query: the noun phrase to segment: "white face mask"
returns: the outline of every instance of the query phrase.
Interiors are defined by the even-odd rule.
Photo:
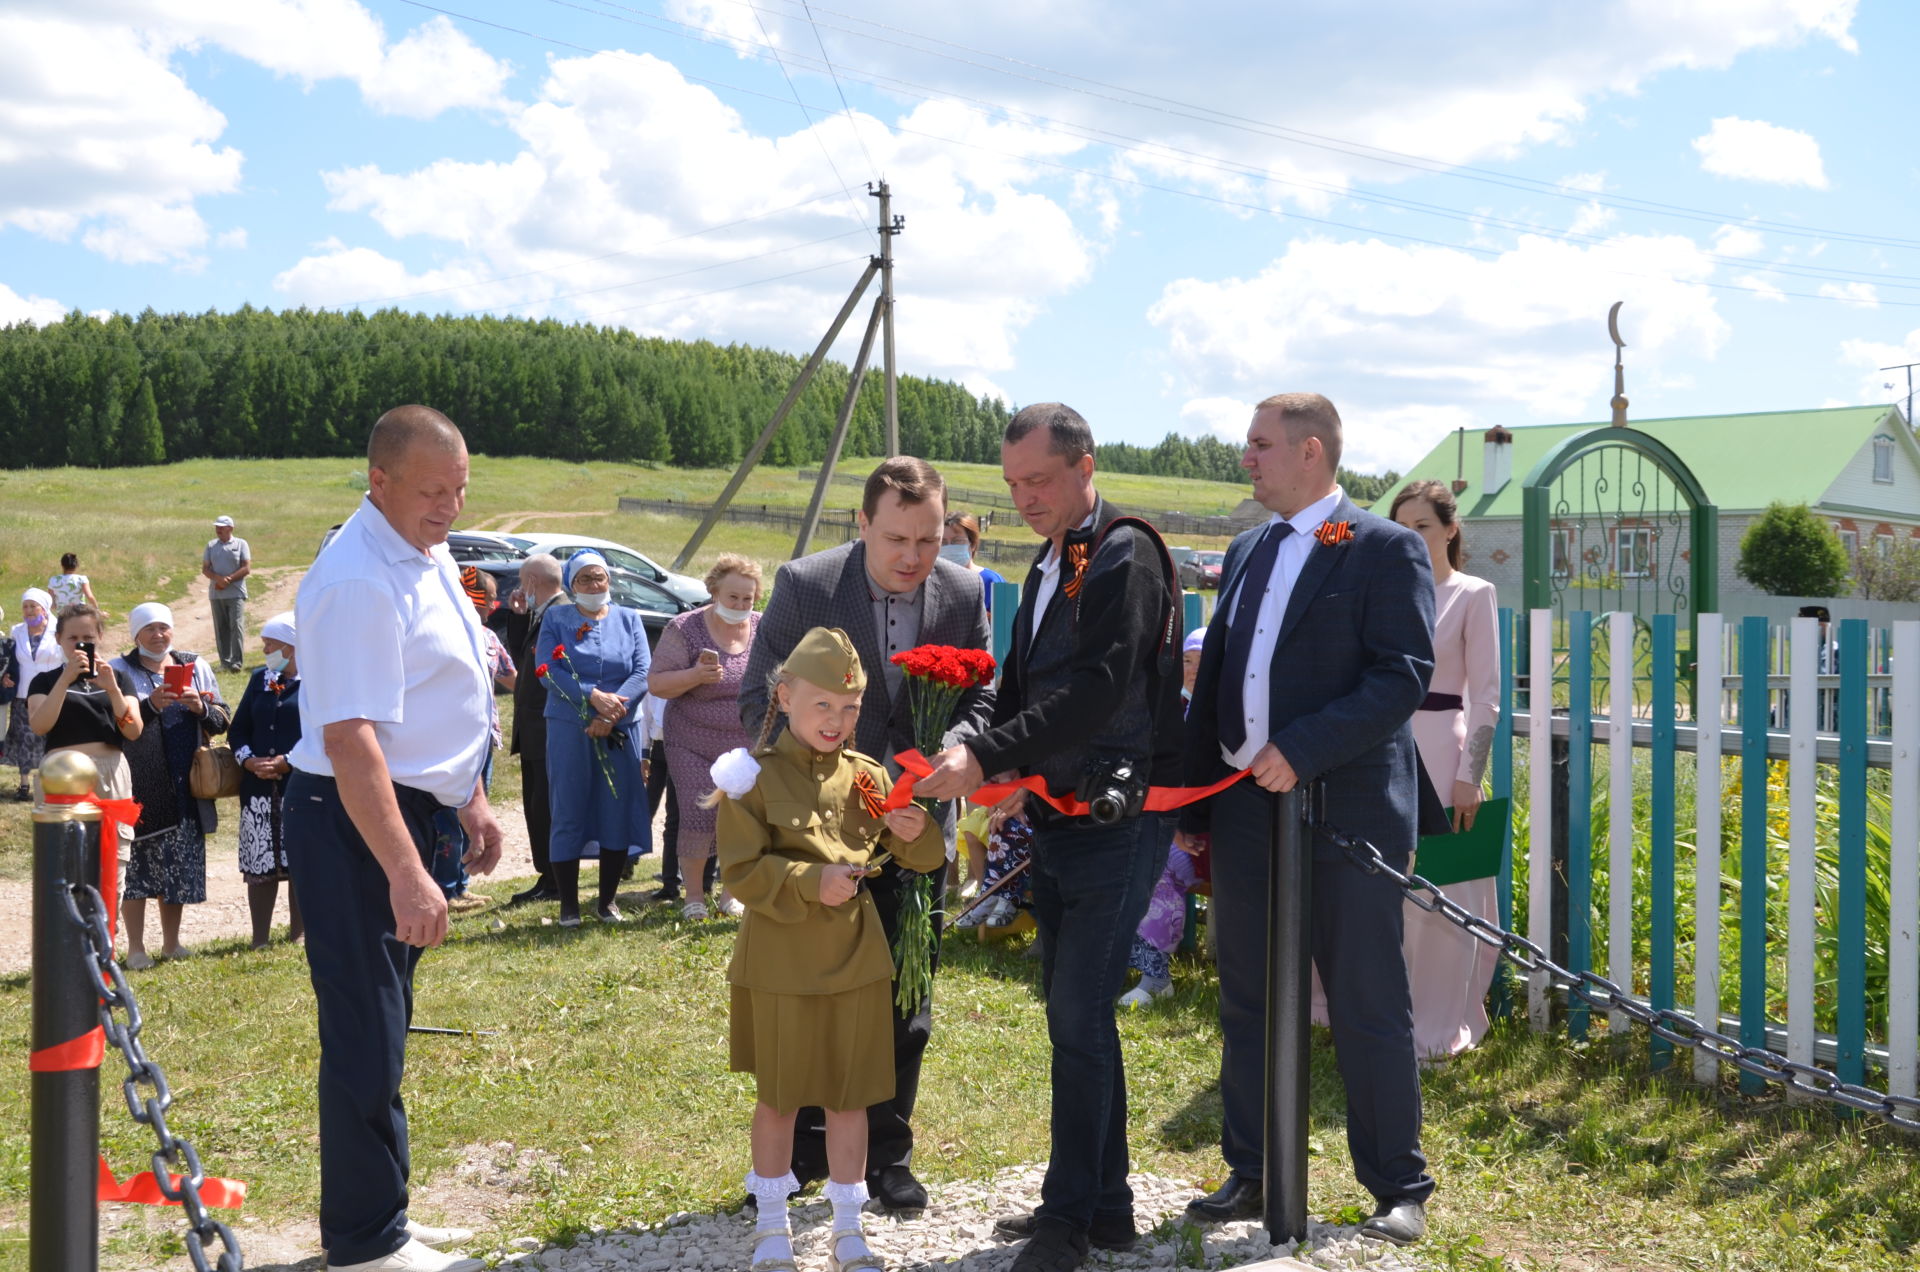
[[[595,592],[574,592],[574,601],[578,608],[587,613],[597,613],[606,608],[609,601],[609,592],[605,591]]]
[[[731,609],[715,601],[713,605],[714,612],[725,622],[732,624],[744,623],[754,612],[750,609]]]
[[[138,646],[142,655],[149,663],[165,663],[171,650],[170,642],[157,653],[143,645]]]
[[[939,550],[939,556],[961,566],[967,566],[971,564],[971,557],[968,545],[964,544],[945,544]]]
[[[276,678],[284,673],[290,661],[286,652],[282,650],[277,650],[265,655],[265,666]]]

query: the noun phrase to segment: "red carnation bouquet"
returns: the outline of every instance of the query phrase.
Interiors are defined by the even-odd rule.
[[[989,651],[941,645],[920,645],[892,656],[891,661],[904,671],[915,746],[927,756],[939,751],[955,710],[963,694],[992,680],[998,664]],[[912,1016],[931,993],[932,905],[929,877],[922,875],[913,877],[901,890],[894,950],[897,979],[896,1004],[904,1015]],[[938,801],[922,801],[930,811]]]
[[[556,644],[550,657],[572,676],[574,684],[581,691],[578,697],[568,692],[563,682],[551,675],[552,669],[550,663],[540,663],[535,670],[536,677],[546,682],[563,701],[574,707],[584,726],[598,719],[598,714],[592,706],[587,688],[580,680],[569,658],[564,644]],[[625,744],[625,736],[617,729],[607,738],[589,738],[604,778],[615,798],[619,795],[609,751]]]

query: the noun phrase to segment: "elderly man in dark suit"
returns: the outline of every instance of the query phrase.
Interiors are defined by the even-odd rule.
[[[944,536],[945,486],[938,472],[922,459],[904,455],[880,463],[865,483],[857,541],[781,565],[756,634],[740,695],[741,718],[750,736],[758,735],[770,702],[769,676],[813,626],[838,627],[848,632],[869,675],[855,736],[856,749],[884,762],[916,745],[902,671],[890,662],[891,655],[927,643],[986,649],[990,639],[980,585],[972,572],[938,556]],[[931,1002],[909,1017],[894,1013],[895,1097],[869,1109],[868,1186],[889,1211],[919,1210],[927,1204],[927,1192],[911,1172],[912,1116],[923,1054],[931,1032]],[[827,1176],[823,1120],[817,1110],[804,1110],[796,1127],[794,1173],[802,1182]],[[983,729],[992,712],[993,689],[983,685],[960,698],[943,744],[950,745]],[[896,866],[869,881],[890,945],[895,936],[902,878]]]
[[[1182,834],[1212,829],[1213,924],[1221,983],[1223,1155],[1232,1172],[1221,1189],[1188,1205],[1188,1218],[1207,1223],[1261,1214],[1266,913],[1270,836],[1280,794],[1309,781],[1322,785],[1325,819],[1376,844],[1390,866],[1407,869],[1422,811],[1420,763],[1409,725],[1432,676],[1434,603],[1428,553],[1417,534],[1356,507],[1337,486],[1342,424],[1331,402],[1317,394],[1281,394],[1258,404],[1242,458],[1256,499],[1274,514],[1267,524],[1236,537],[1223,563],[1220,599],[1207,633],[1188,718],[1187,781],[1202,786],[1237,768],[1250,777],[1182,815]],[[1326,991],[1337,1060],[1348,1096],[1348,1140],[1357,1178],[1378,1203],[1362,1235],[1404,1245],[1425,1235],[1424,1202],[1435,1187],[1419,1147],[1422,1094],[1413,1043],[1409,982],[1402,954],[1402,898],[1395,884],[1354,867],[1326,838],[1313,843],[1312,953]]]

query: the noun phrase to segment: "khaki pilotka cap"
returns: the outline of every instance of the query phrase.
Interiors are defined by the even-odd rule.
[[[849,637],[841,628],[814,627],[805,635],[785,661],[784,669],[790,675],[835,692],[864,692],[868,680],[861,661]]]

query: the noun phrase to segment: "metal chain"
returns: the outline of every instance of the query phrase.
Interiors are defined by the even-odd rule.
[[[1383,875],[1399,886],[1413,904],[1430,913],[1436,913],[1499,953],[1525,973],[1545,973],[1550,983],[1602,1010],[1621,1013],[1673,1044],[1708,1053],[1741,1070],[1856,1111],[1870,1114],[1906,1131],[1920,1131],[1920,1098],[1892,1094],[1845,1082],[1832,1072],[1788,1059],[1764,1048],[1748,1046],[1677,1011],[1646,1006],[1617,984],[1591,971],[1572,972],[1554,963],[1540,946],[1468,911],[1424,878],[1395,871],[1374,845],[1322,820],[1311,827],[1339,848],[1355,866],[1369,874]]]
[[[127,1062],[128,1074],[122,1085],[126,1107],[135,1121],[152,1128],[159,1148],[151,1156],[151,1169],[162,1196],[181,1205],[187,1222],[186,1251],[197,1272],[243,1272],[244,1265],[238,1239],[228,1226],[213,1219],[199,1194],[206,1177],[192,1143],[170,1131],[165,1118],[173,1097],[160,1065],[145,1054],[140,1038],[144,1018],[114,954],[102,896],[93,885],[84,883],[58,889],[69,918],[87,937],[86,961],[91,987],[100,997],[99,1017],[107,1042],[119,1050]],[[208,1261],[208,1245],[216,1238],[222,1248],[213,1264]],[[124,1025],[116,1017],[116,1010],[126,1013]],[[72,833],[82,833],[79,823],[72,823]],[[103,845],[102,851],[114,851],[115,845]]]

